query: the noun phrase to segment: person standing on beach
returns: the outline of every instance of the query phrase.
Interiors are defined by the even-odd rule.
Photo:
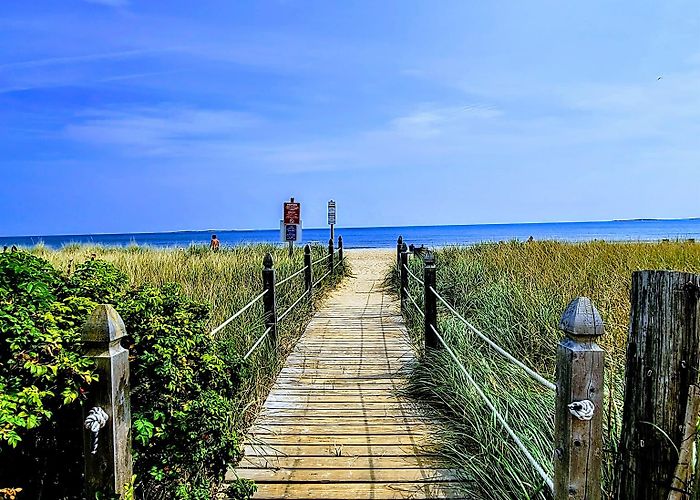
[[[212,234],[211,240],[210,243],[210,249],[215,252],[219,251],[220,246],[220,242],[216,234]]]

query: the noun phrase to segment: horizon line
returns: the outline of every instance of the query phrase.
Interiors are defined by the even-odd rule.
[[[663,221],[681,221],[698,220],[700,217],[642,218],[590,220],[541,221],[476,223],[466,224],[436,224],[402,225],[350,226],[345,227],[341,226],[342,229],[366,229],[411,228],[444,227],[492,226],[515,225],[560,224],[591,223]],[[131,235],[170,234],[200,232],[246,232],[269,231],[279,231],[279,228],[239,229],[207,228],[209,229],[187,229],[155,231],[88,233],[68,233],[33,235],[2,235],[0,238],[30,238],[84,236],[108,236]],[[318,230],[329,229],[329,226],[302,228],[304,230]],[[335,230],[339,229],[336,223]]]

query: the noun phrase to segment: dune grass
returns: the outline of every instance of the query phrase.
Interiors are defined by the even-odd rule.
[[[260,244],[231,247],[213,253],[207,246],[192,246],[188,248],[162,248],[143,246],[113,247],[70,244],[56,250],[40,245],[29,249],[32,253],[48,260],[56,267],[69,271],[78,263],[93,258],[104,260],[113,264],[128,275],[132,285],[178,283],[187,295],[210,306],[211,310],[209,328],[214,329],[262,291],[263,258],[267,252],[272,253],[277,282],[303,268],[303,247],[296,247],[292,256],[288,256],[288,249],[279,245]],[[262,342],[252,355],[248,375],[244,380],[241,392],[241,411],[236,416],[238,428],[247,426],[251,421],[257,408],[264,400],[284,360],[312,316],[312,305],[304,299],[278,326],[279,350],[273,353],[268,342]],[[224,348],[234,349],[243,356],[264,331],[262,300],[256,304],[218,333]],[[278,317],[305,291],[303,274],[276,288]],[[348,270],[347,263],[342,264],[314,290],[314,300],[317,304],[342,278]],[[313,265],[314,283],[327,271],[327,261]],[[327,255],[327,247],[312,245],[312,261]]]
[[[554,381],[556,347],[563,334],[558,329],[559,319],[569,301],[578,296],[590,296],[605,322],[606,332],[599,342],[606,352],[604,487],[609,499],[616,445],[620,429],[625,353],[630,303],[629,298],[632,271],[644,269],[668,269],[700,273],[700,246],[691,242],[631,243],[609,243],[605,242],[569,243],[543,241],[526,243],[514,242],[441,249],[436,252],[438,292],[464,316],[492,339],[547,378]],[[546,486],[513,443],[444,350],[424,357],[411,374],[409,392],[426,403],[445,423],[437,437],[443,454],[465,482],[470,496],[489,499],[549,497]],[[552,474],[554,394],[530,379],[518,368],[506,362],[480,339],[466,329],[439,305],[439,325],[445,339],[546,471]],[[409,305],[405,314],[416,348],[422,344],[422,320]],[[422,305],[422,288],[416,283],[411,283],[411,293]],[[409,264],[413,272],[421,276],[422,261],[413,258]]]

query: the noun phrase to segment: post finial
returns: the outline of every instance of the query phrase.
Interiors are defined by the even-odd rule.
[[[408,250],[408,248],[405,242],[403,242],[401,246],[401,252],[407,252]]]
[[[397,241],[397,242],[400,246],[403,242],[403,238],[400,234]]]
[[[604,331],[604,324],[602,318],[590,299],[587,297],[578,297],[570,302],[563,314],[560,321],[559,328],[565,332],[569,337],[593,337],[603,335]]]
[[[264,255],[263,264],[265,269],[271,269],[273,266],[273,259],[271,253],[266,253],[265,257]]]
[[[124,323],[122,319],[113,306],[106,304],[99,304],[93,311],[82,328],[81,337],[84,342],[101,343],[107,343],[118,340],[126,336],[126,331]]]
[[[329,242],[328,240],[329,245],[331,245],[332,246],[334,242],[333,243],[333,238],[329,238]]]
[[[338,238],[339,244],[342,244],[343,239],[341,234],[340,236],[339,234]]]
[[[311,253],[311,249],[310,244],[307,243],[304,247],[304,253],[307,254],[307,255]]]
[[[434,254],[430,251],[429,250],[424,253],[423,259],[425,267],[426,266],[433,266],[435,265],[435,261]]]

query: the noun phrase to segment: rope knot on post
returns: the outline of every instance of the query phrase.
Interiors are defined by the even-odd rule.
[[[595,411],[595,406],[593,402],[587,399],[580,401],[575,401],[567,405],[568,408],[571,415],[578,419],[578,420],[587,421],[592,419]]]
[[[92,433],[93,441],[93,445],[91,453],[93,455],[97,453],[99,432],[106,424],[109,418],[108,414],[100,407],[93,407],[89,412],[84,422],[84,427]]]

